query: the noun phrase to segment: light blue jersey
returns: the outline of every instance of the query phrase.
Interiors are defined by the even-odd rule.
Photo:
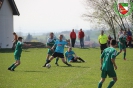
[[[67,45],[67,42],[63,40],[62,41],[58,40],[56,40],[55,45],[56,47],[55,52],[62,53],[64,53],[64,46]]]
[[[65,53],[65,56],[69,62],[74,56],[72,55],[75,54],[73,51],[68,52],[67,50]]]

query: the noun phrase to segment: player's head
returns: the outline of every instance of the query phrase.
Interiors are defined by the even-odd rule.
[[[104,33],[104,30],[101,30],[101,35],[105,34]]]
[[[82,28],[79,30],[82,31]]]
[[[74,29],[72,29],[72,32],[74,32]]]
[[[50,38],[53,38],[54,37],[54,33],[52,31],[50,34]]]
[[[62,40],[63,39],[63,35],[61,35],[63,34],[59,35],[59,40]]]
[[[68,47],[68,51],[69,53],[72,49],[72,47]]]
[[[124,30],[123,33],[125,36],[127,32]]]
[[[117,42],[115,41],[117,40],[112,39],[110,42],[110,43],[111,46],[115,46]]]
[[[22,37],[18,37],[18,41],[22,41],[23,38]]]
[[[16,35],[15,31],[14,33],[13,31],[13,35]]]

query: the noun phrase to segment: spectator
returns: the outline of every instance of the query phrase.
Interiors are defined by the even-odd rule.
[[[131,47],[132,37],[133,36],[127,36],[127,46],[130,47]]]
[[[127,36],[132,36],[132,31],[131,33],[130,29],[128,29],[127,34]]]
[[[78,34],[78,37],[80,41],[80,47],[83,48],[84,48],[84,37],[85,35],[83,31],[82,30],[81,28]]]
[[[101,55],[103,51],[106,47],[107,49],[107,44],[108,38],[106,34],[105,35],[103,30],[102,29],[100,36],[99,34],[98,40],[100,45],[101,53]]]
[[[76,38],[76,33],[75,33],[73,28],[71,33],[70,33],[71,45],[73,47],[74,47]]]

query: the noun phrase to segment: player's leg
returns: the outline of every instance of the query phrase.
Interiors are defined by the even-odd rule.
[[[117,80],[116,72],[113,70],[110,72],[108,72],[108,76],[113,78],[112,82],[111,80],[107,88],[112,88],[112,87],[115,83]]]
[[[56,62],[55,63],[58,67],[59,65],[58,63],[59,57],[56,57]]]
[[[68,64],[65,59],[66,58],[61,58],[63,63],[67,65],[67,66],[71,66],[71,64]]]
[[[122,45],[119,43],[118,42],[119,52],[117,52],[116,56],[118,56],[122,51]]]
[[[71,64],[68,64],[64,57],[63,53],[58,53],[58,57],[60,57],[61,58],[63,63],[69,66],[71,66]]]
[[[102,84],[104,83],[105,79],[106,78],[101,78],[100,82],[98,84],[98,88],[102,88]]]
[[[58,56],[58,55],[55,51],[52,56],[47,60],[43,67],[46,67],[46,64],[50,63],[54,58]]]
[[[15,71],[14,70],[18,65],[20,65],[20,60],[16,60],[15,64],[11,69],[11,71]]]
[[[114,77],[112,81],[111,80],[107,88],[112,88],[112,87],[115,83],[117,81],[117,77]]]
[[[78,57],[76,58],[83,62],[85,62],[82,58]]]
[[[105,79],[107,76],[107,71],[103,71],[102,69],[101,75],[101,79],[98,84],[98,88],[102,88],[102,84],[104,83]]]
[[[123,55],[123,59],[126,60],[126,47],[122,50],[124,51]]]

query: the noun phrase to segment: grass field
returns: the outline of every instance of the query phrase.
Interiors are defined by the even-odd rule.
[[[37,49],[39,48],[35,48],[33,49],[23,50],[22,56],[21,59],[21,65],[16,68],[14,72],[7,70],[8,66],[9,66],[14,62],[14,58],[13,53],[11,50],[0,50],[0,88],[97,88],[97,85],[100,79],[100,73],[101,75],[100,66],[100,50],[99,48],[95,48],[83,49],[76,48],[72,49],[77,53],[77,55],[83,58],[86,62],[84,63],[72,63],[72,67],[68,67],[59,60],[59,65],[61,65],[57,67],[54,63],[55,62],[55,58],[51,63],[51,68],[49,69],[41,67],[43,66],[45,62],[46,52],[47,54],[47,49],[45,48]],[[122,52],[116,59],[116,63],[118,68],[116,71],[118,79],[118,80],[114,86],[112,87],[115,88],[133,88],[133,49],[129,49],[128,47],[127,52],[127,59],[125,62],[122,58]],[[103,88],[107,88],[107,84],[113,79],[107,78],[103,85]]]

